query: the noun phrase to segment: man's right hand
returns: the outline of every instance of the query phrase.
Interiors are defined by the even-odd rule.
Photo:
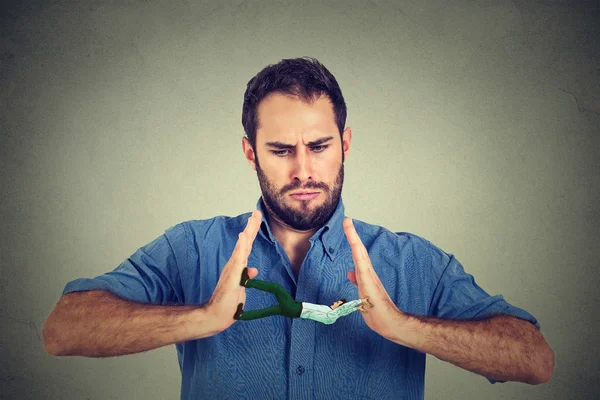
[[[246,297],[245,288],[240,283],[242,272],[247,266],[248,258],[251,252],[252,246],[262,221],[262,215],[259,210],[255,210],[249,219],[245,229],[240,234],[232,254],[229,260],[225,265],[222,271],[214,291],[211,297],[205,306],[205,311],[210,315],[210,319],[215,322],[215,330],[217,333],[225,330],[232,325],[235,321],[233,317],[237,308],[238,304],[245,304]],[[257,268],[248,268],[248,275],[251,280],[258,274]]]
[[[122,299],[102,290],[95,290],[69,293],[62,296],[45,322],[42,333],[43,345],[47,352],[53,355],[76,355],[92,357],[105,357],[137,353],[176,343],[208,337],[227,329],[235,321],[233,317],[239,303],[245,303],[245,288],[240,285],[241,274],[246,266],[251,249],[262,219],[261,214],[257,209],[249,219],[246,228],[240,235],[231,257],[225,266],[210,300],[202,306],[194,305],[165,305],[143,304]],[[257,268],[248,268],[249,278],[254,278],[258,273]]]

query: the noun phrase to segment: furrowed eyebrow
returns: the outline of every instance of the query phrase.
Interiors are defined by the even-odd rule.
[[[267,142],[266,144],[267,146],[276,148],[281,149],[288,149],[296,147],[293,145],[287,144],[277,141],[273,142]],[[315,146],[320,145],[333,139],[335,138],[331,135],[330,137],[326,137],[315,140],[308,143],[308,146]]]

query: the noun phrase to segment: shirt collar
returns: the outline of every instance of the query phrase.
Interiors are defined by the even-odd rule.
[[[345,218],[345,208],[341,196],[334,213],[325,225],[315,232],[309,240],[313,245],[316,240],[321,241],[324,250],[333,261],[336,252],[339,252],[339,247],[341,242],[345,236],[343,229],[343,221]],[[276,239],[273,235],[266,216],[266,209],[264,205],[262,197],[259,197],[256,208],[262,213],[262,220],[260,234],[266,239],[275,244]]]

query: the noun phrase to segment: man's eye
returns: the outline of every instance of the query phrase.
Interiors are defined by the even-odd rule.
[[[317,151],[317,152],[321,152],[325,150],[328,146],[329,148],[329,145],[317,145],[319,146],[314,146],[313,149],[314,150],[317,148],[322,148],[322,150],[321,151]]]
[[[318,153],[323,152],[325,149],[329,147],[329,145],[320,145],[316,146],[313,146],[312,149]],[[281,157],[287,155],[285,152],[290,151],[286,149],[287,150],[271,151],[271,152],[276,155]]]

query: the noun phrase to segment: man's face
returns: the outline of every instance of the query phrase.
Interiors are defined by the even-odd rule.
[[[294,97],[278,94],[272,94],[263,100],[258,107],[259,123],[256,142],[256,169],[264,203],[274,217],[291,228],[300,231],[306,231],[320,228],[329,220],[335,211],[341,195],[344,177],[344,168],[342,156],[342,143],[335,120],[332,104],[325,95],[312,104],[305,103]],[[317,196],[311,199],[301,199],[291,195],[299,191],[317,192]],[[351,133],[348,127],[344,132],[346,152],[349,148]],[[325,137],[330,140],[321,142]]]

